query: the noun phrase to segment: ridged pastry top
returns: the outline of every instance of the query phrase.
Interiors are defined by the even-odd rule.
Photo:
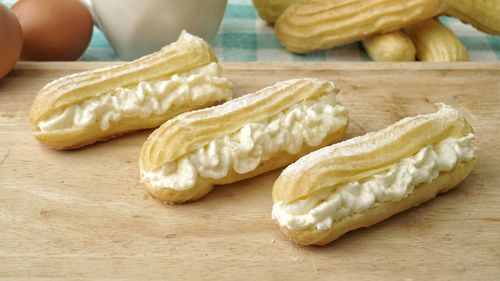
[[[332,82],[314,79],[297,79],[278,83],[272,86],[263,89],[253,94],[249,94],[227,102],[221,105],[182,114],[168,121],[150,135],[143,147],[140,160],[141,169],[151,171],[158,168],[166,163],[171,162],[188,153],[204,146],[212,140],[226,136],[240,129],[249,123],[258,123],[281,112],[292,105],[304,100],[311,99],[328,92],[335,93],[339,91]]]
[[[56,110],[38,123],[36,127],[43,133],[54,131],[98,126],[103,132],[109,129],[111,122],[117,122],[125,118],[144,119],[160,116],[186,104],[203,104],[209,101],[224,101],[232,98],[232,83],[220,76],[220,68],[216,62],[211,63],[182,73],[175,74],[169,78],[150,81],[141,81],[136,87],[130,88],[119,87],[101,96],[86,99],[80,102]]]
[[[169,77],[176,73],[184,72],[197,67],[217,61],[208,43],[202,39],[183,31],[177,41],[163,48],[157,52],[143,57],[134,61],[118,65],[75,74],[60,78],[48,84],[40,90],[33,103],[30,110],[30,121],[34,125],[57,109],[81,102],[86,99],[100,96],[118,87],[125,87],[145,81]]]
[[[177,190],[184,190],[192,188],[197,184],[198,178],[211,179],[220,179],[225,177],[231,172],[242,174],[250,173],[256,169],[265,161],[272,158],[278,153],[285,152],[294,155],[300,152],[305,145],[312,147],[320,145],[330,135],[346,127],[348,121],[347,110],[337,100],[333,91],[323,93],[319,96],[296,103],[277,114],[260,121],[247,123],[240,129],[228,135],[213,139],[207,144],[182,156],[175,161],[166,163],[159,168],[151,171],[141,170],[141,180],[156,188],[167,188]]]
[[[287,7],[302,0],[253,0],[253,3],[258,12],[262,19],[271,24],[275,22],[276,20],[282,13]]]
[[[272,217],[283,227],[294,230],[312,229],[317,230],[325,230],[331,228],[333,224],[354,214],[362,213],[381,204],[389,202],[397,202],[409,196],[419,184],[431,182],[441,175],[439,173],[451,171],[456,165],[475,159],[475,149],[471,142],[474,136],[471,132],[468,136],[458,138],[452,137],[444,139],[437,144],[424,147],[414,155],[405,158],[391,166],[388,170],[366,178],[338,185],[334,190],[327,188],[316,192],[306,199],[295,201],[289,204],[277,201],[273,206]]]
[[[369,177],[389,169],[389,167],[405,158],[415,154],[424,147],[438,143],[446,138],[467,136],[472,130],[470,124],[454,109],[444,104],[437,104],[439,110],[435,113],[406,118],[384,129],[345,141],[316,151],[302,158],[285,169],[274,185],[273,192],[273,201],[288,203],[299,199],[303,199],[324,188],[331,188],[346,183]]]
[[[409,36],[418,50],[417,58],[421,61],[443,62],[458,61],[468,61],[469,57],[468,52],[466,47],[454,33],[437,19],[434,18],[405,28],[404,30]]]
[[[307,0],[289,7],[283,13],[276,22],[276,32],[279,39],[289,50],[299,53],[309,52],[313,50],[325,49],[357,41],[377,33],[393,31],[413,23],[418,20],[430,18],[442,12],[444,5],[441,0],[413,0],[409,1],[395,0],[372,0],[368,1],[348,0]]]

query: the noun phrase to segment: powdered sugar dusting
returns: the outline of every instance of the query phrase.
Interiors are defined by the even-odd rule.
[[[393,135],[393,131],[397,126],[403,129],[398,134],[404,134],[414,129],[415,125],[424,123],[430,120],[445,118],[450,118],[450,120],[456,120],[459,116],[459,112],[447,105],[439,102],[436,106],[439,111],[426,115],[421,115],[405,118],[379,131],[369,133],[317,150],[303,157],[283,170],[282,175],[289,176],[294,176],[305,170],[310,169],[316,165],[333,157],[343,157],[361,154],[374,150],[378,147],[383,146],[393,141],[397,136]],[[365,145],[369,141],[371,145]]]
[[[91,80],[92,83],[98,83],[118,76],[123,75],[124,71],[138,71],[145,68],[150,67],[151,63],[148,59],[156,55],[158,53],[153,53],[133,61],[109,66],[69,75],[59,78],[47,84],[42,88],[41,92],[48,94],[53,92],[49,90],[55,87],[59,88],[63,86],[66,88],[65,92],[69,92],[81,87],[81,86],[78,82],[84,81],[88,83],[86,80],[88,76],[93,74],[98,75]],[[188,48],[194,50],[199,50],[204,49],[204,44],[207,44],[202,38],[192,35],[185,31],[183,31],[177,41],[171,44],[166,46],[161,49],[170,48],[174,44],[180,44],[184,45],[184,48]],[[160,58],[155,61],[155,65],[161,61]]]
[[[326,91],[330,93],[335,91],[337,88],[333,82],[310,78],[305,78],[301,79],[297,79],[279,82],[276,84],[262,89],[252,94],[247,94],[235,99],[229,101],[223,104],[209,108],[183,114],[182,114],[171,120],[171,122],[180,121],[185,122],[187,125],[192,122],[209,118],[217,118],[242,109],[256,103],[269,98],[274,95],[275,97],[275,102],[280,102],[281,100],[289,98],[290,93],[305,88],[312,88],[319,85],[327,83],[328,87]],[[284,93],[278,96],[278,92],[282,92]]]

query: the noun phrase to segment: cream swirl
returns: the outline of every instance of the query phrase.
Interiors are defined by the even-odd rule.
[[[273,205],[272,216],[281,226],[293,230],[311,229],[322,230],[330,229],[334,222],[353,214],[360,213],[378,205],[379,203],[400,201],[409,195],[418,184],[431,182],[438,177],[440,172],[446,172],[452,170],[458,163],[471,160],[475,157],[475,150],[471,142],[474,137],[473,133],[461,138],[447,138],[436,144],[425,147],[413,156],[408,157],[393,165],[385,172],[360,181],[351,182],[338,186],[333,193],[328,189],[319,191],[310,198],[293,202],[289,204],[278,202]]]
[[[185,190],[193,187],[196,183],[198,177],[213,179],[219,179],[225,177],[232,170],[241,175],[255,170],[259,164],[268,159],[279,152],[285,151],[291,154],[297,154],[305,144],[312,147],[321,144],[328,135],[347,124],[347,110],[337,102],[333,93],[329,93],[319,97],[293,105],[282,112],[258,123],[250,123],[230,135],[215,139],[202,147],[185,155],[176,161],[167,163],[158,169],[151,171],[141,171],[141,179],[154,187],[161,188],[165,187],[177,190]]]
[[[190,71],[174,75],[168,79],[162,79],[151,81],[141,81],[135,88],[126,88],[120,87],[101,96],[85,100],[78,104],[71,105],[63,109],[58,109],[48,117],[40,121],[38,125],[41,132],[77,128],[82,128],[97,125],[103,131],[108,130],[111,122],[116,122],[127,117],[142,118],[146,119],[151,116],[159,116],[165,113],[170,109],[178,105],[193,103],[202,104],[210,100],[226,100],[232,98],[232,85],[227,79],[219,77],[220,73],[219,66],[215,62]]]

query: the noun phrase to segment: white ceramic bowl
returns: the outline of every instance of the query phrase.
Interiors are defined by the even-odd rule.
[[[176,40],[183,29],[210,42],[215,37],[223,17],[228,0],[92,0],[92,14],[97,25],[104,33],[113,48],[119,57],[124,60],[131,60],[158,50],[162,47]]]

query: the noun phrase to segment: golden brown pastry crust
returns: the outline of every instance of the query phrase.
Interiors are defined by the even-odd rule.
[[[362,40],[362,44],[367,53],[373,61],[415,61],[417,52],[414,44],[408,35],[403,30],[397,30],[392,32],[375,35]]]
[[[287,7],[295,3],[302,1],[303,0],[253,0],[253,3],[260,17],[268,23],[273,25],[274,23]]]
[[[180,113],[191,110],[213,105],[223,100],[214,100],[207,102],[177,105],[162,115],[140,120],[132,117],[126,117],[110,126],[109,130],[103,131],[99,129],[97,125],[83,128],[75,128],[43,132],[38,127],[38,123],[55,111],[86,100],[100,96],[120,87],[129,87],[143,81],[159,79],[167,79],[173,75],[206,65],[217,60],[208,43],[202,39],[183,32],[177,41],[165,47],[157,52],[127,63],[74,74],[53,81],[42,88],[35,98],[31,106],[29,116],[35,137],[41,142],[55,149],[77,148],[101,140],[112,138],[125,133],[143,129],[157,127],[166,120]]]
[[[212,140],[228,135],[240,129],[246,124],[264,120],[279,113],[300,101],[313,98],[329,92],[337,93],[338,89],[330,82],[314,79],[299,79],[279,83],[273,86],[265,88],[253,94],[246,95],[218,106],[185,113],[168,121],[152,133],[143,146],[139,161],[140,171],[150,171],[158,168],[168,162],[175,161],[180,157],[207,144]],[[348,121],[347,116],[344,116],[346,121],[342,127],[328,135],[320,145],[311,148],[304,143],[300,152],[292,155],[285,152],[280,152],[262,163],[254,171],[240,175],[231,169],[228,175],[220,179],[213,179],[199,178],[194,187],[183,191],[167,187],[157,188],[148,185],[148,190],[161,200],[176,204],[199,199],[210,191],[213,185],[218,185],[230,183],[249,178],[291,163],[311,151],[339,140],[343,137]]]
[[[440,0],[365,0],[361,1],[355,0],[307,0],[291,6],[283,12],[276,22],[275,31],[280,43],[290,51],[296,53],[305,53],[334,47],[358,41],[372,35],[393,31],[438,15],[443,11],[445,4]]]
[[[176,73],[181,72],[213,62],[217,60],[208,43],[198,38],[194,38],[190,35],[183,33],[178,41],[166,46],[157,52],[127,63],[74,74],[57,79],[43,87],[38,94],[32,104],[29,117],[32,124],[36,124],[43,118],[58,108],[77,103],[91,97],[96,97],[115,88],[162,77],[169,77]]]
[[[474,27],[483,32],[495,35],[500,35],[500,0],[444,0],[446,4],[445,14],[459,19],[474,26]]]
[[[347,217],[333,224],[332,228],[322,231],[316,230],[294,231],[281,226],[281,230],[291,239],[298,244],[303,245],[325,245],[338,238],[348,232],[360,228],[371,226],[405,210],[415,207],[432,199],[441,193],[446,192],[456,186],[466,178],[475,166],[476,160],[464,163],[459,163],[451,171],[442,173],[435,180],[430,183],[421,184],[415,188],[413,192],[407,197],[401,201],[381,203],[380,205],[365,212]]]
[[[458,138],[466,136],[473,132],[472,128],[465,118],[456,111],[443,104],[438,104],[440,109],[437,113],[406,118],[384,129],[326,147],[302,158],[284,170],[273,186],[273,203],[282,202],[289,204],[297,200],[305,200],[318,191],[327,189],[336,192],[335,187],[347,183],[364,179],[386,170],[403,159],[413,155],[425,147],[439,142],[444,139],[452,137]],[[361,213],[351,215],[333,223],[332,227],[326,230],[318,230],[310,228],[293,230],[281,226],[282,231],[295,242],[304,245],[324,245],[334,240],[346,232],[362,227],[367,227],[404,210],[420,204],[433,198],[439,193],[447,191],[466,178],[475,165],[476,159],[462,163],[458,163],[451,171],[440,173],[438,177],[430,183],[424,183],[416,186],[413,192],[406,198],[396,202],[383,202],[377,207],[371,208]]]
[[[258,175],[277,169],[295,161],[301,157],[321,147],[340,141],[344,136],[347,125],[330,135],[318,146],[312,147],[304,144],[302,149],[296,154],[290,154],[286,152],[280,152],[271,158],[263,162],[254,170],[245,174],[238,174],[232,169],[226,177],[219,179],[207,179],[199,180],[193,188],[181,191],[167,188],[157,188],[147,185],[147,188],[149,192],[162,201],[172,204],[178,204],[198,200],[207,194],[213,189],[214,185],[220,185],[232,183],[246,179],[252,178]]]
[[[127,117],[113,123],[113,125],[108,130],[104,131],[100,129],[98,124],[83,128],[76,128],[46,132],[33,131],[33,134],[40,142],[54,149],[75,149],[80,148],[98,141],[103,141],[115,138],[121,135],[145,129],[158,127],[167,120],[182,113],[200,108],[201,105],[192,102],[192,104],[175,109],[169,110],[167,114],[156,116],[151,116],[146,119],[128,118]]]
[[[468,61],[469,59],[467,48],[453,32],[436,18],[434,19],[430,19],[414,25],[405,28],[405,30],[415,45],[417,50],[417,58],[421,61],[441,62],[460,61]]]
[[[325,148],[324,152],[328,154],[319,161],[312,161],[308,167],[300,170],[289,171],[285,176],[278,178],[273,187],[273,198],[275,202],[280,201],[287,203],[306,197],[318,190],[345,182],[353,181],[373,175],[404,158],[411,156],[427,145],[431,145],[447,137],[464,136],[473,130],[470,125],[457,111],[453,111],[449,114],[435,114],[421,115],[404,119],[384,129]],[[304,162],[305,158],[298,161]]]
[[[314,79],[299,79],[278,84],[263,89],[253,94],[243,96],[225,103],[219,106],[188,112],[168,121],[152,133],[144,145],[142,150],[140,163],[144,170],[152,170],[161,166],[167,162],[171,162],[190,151],[192,151],[205,145],[213,139],[221,137],[238,130],[248,123],[263,120],[278,113],[300,101],[318,96],[331,87],[331,82]],[[336,87],[334,92],[339,92]]]

